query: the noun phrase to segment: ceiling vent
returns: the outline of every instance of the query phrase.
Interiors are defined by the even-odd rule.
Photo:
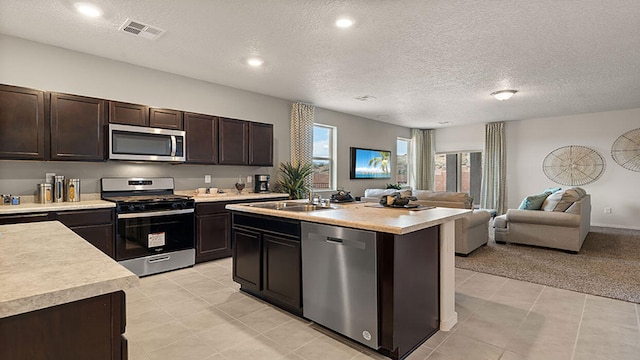
[[[129,19],[127,19],[124,23],[119,30],[139,37],[152,40],[156,39],[166,32],[165,30],[145,24],[141,22]]]

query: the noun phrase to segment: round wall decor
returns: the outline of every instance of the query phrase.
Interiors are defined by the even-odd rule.
[[[545,158],[543,162],[543,172],[550,180],[563,185],[577,186],[589,184],[597,180],[603,174],[605,167],[605,160],[597,151],[588,147],[575,145],[558,148],[549,153]]]
[[[614,141],[611,151],[611,155],[615,162],[624,168],[633,171],[640,172],[640,129],[634,129],[623,134]]]

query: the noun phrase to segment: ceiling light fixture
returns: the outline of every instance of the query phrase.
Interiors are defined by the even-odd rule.
[[[94,5],[88,3],[82,2],[76,2],[78,3],[74,3],[74,8],[75,7],[77,11],[86,16],[91,17],[98,17],[102,16],[103,12],[101,9]]]
[[[498,100],[502,101],[510,99],[516,92],[517,94],[517,90],[499,90],[501,91],[496,91],[490,94],[493,96]]]
[[[338,27],[343,28],[347,28],[351,27],[354,23],[355,22],[351,19],[347,18],[341,18],[337,20],[335,24]]]
[[[258,58],[251,58],[247,60],[247,63],[251,66],[255,67],[259,67],[259,66],[263,65],[264,61],[262,59]]]

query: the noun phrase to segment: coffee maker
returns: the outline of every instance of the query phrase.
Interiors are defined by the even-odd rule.
[[[269,183],[270,175],[266,174],[256,174],[254,184],[255,182],[255,193],[266,193],[270,192],[269,187]]]

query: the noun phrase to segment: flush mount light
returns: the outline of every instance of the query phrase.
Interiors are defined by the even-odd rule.
[[[510,99],[516,92],[517,94],[517,90],[501,90],[491,93],[492,97],[493,96],[498,100],[502,101]]]
[[[338,27],[343,28],[347,28],[351,27],[354,23],[355,22],[351,19],[347,18],[340,18],[336,21],[335,25]]]
[[[74,7],[75,7],[77,11],[86,16],[91,17],[98,17],[102,16],[103,12],[101,9],[94,5],[89,3],[81,2],[76,2],[78,3],[74,3]]]
[[[264,62],[262,59],[258,58],[251,58],[247,60],[247,62],[250,66],[257,67],[261,66]]]

